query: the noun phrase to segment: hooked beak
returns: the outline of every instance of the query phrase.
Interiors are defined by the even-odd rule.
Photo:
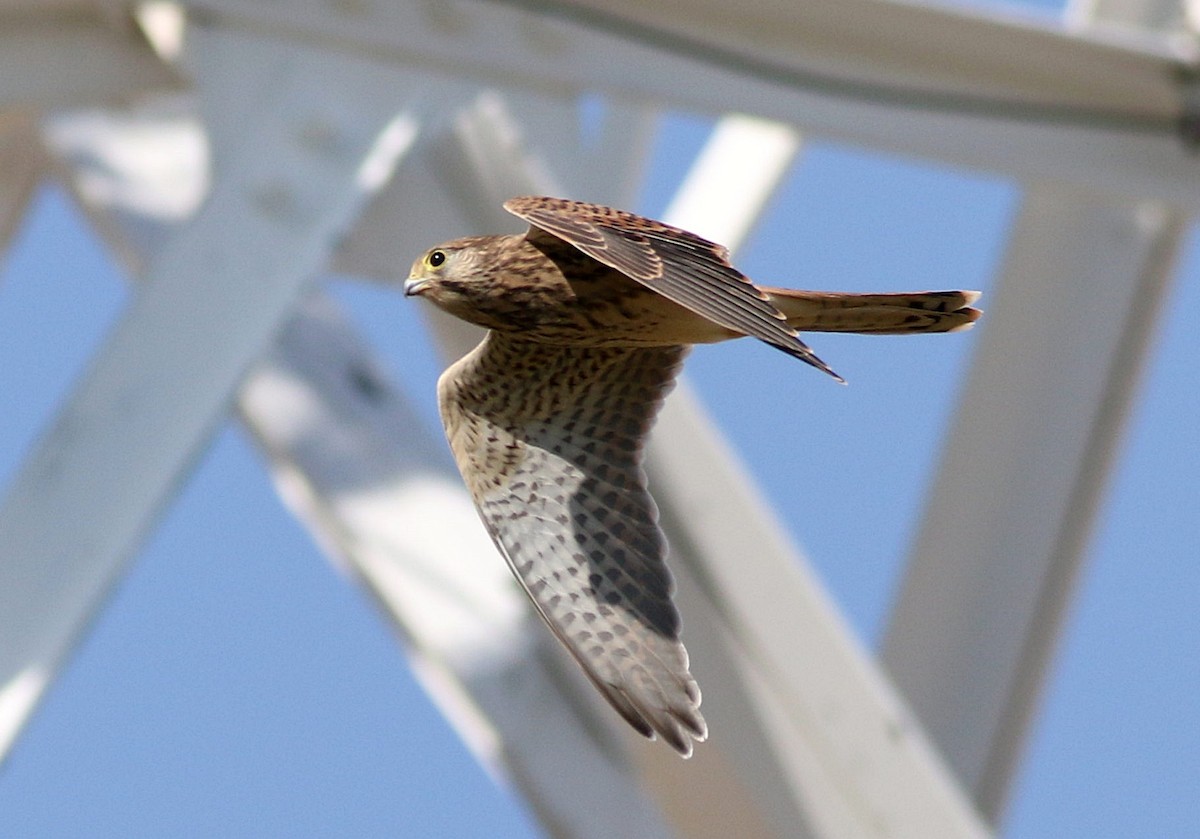
[[[415,278],[411,277],[406,280],[403,288],[403,292],[406,297],[416,296],[421,294],[431,283],[429,279],[425,278]]]

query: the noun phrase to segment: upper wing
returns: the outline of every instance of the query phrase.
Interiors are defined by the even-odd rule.
[[[531,196],[511,199],[504,204],[505,209],[539,229],[565,241],[592,258],[619,271],[677,303],[725,327],[760,339],[842,380],[798,338],[798,332],[787,324],[786,319],[763,292],[730,264],[727,249],[684,230],[612,208],[564,199]]]
[[[680,619],[672,600],[673,582],[664,561],[665,541],[657,524],[657,509],[646,488],[640,459],[644,438],[679,368],[686,348],[581,348],[544,345],[491,333],[473,352],[446,371],[439,383],[439,404],[451,447],[486,527],[543,618],[616,710],[645,736],[659,735],[684,755],[690,754],[693,740],[704,740],[707,726],[699,712],[700,692],[688,669],[688,656],[680,640]]]

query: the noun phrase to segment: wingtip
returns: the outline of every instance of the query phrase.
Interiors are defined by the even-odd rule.
[[[830,376],[837,382],[843,385],[847,384],[846,380],[821,359],[815,355],[811,355],[811,357],[803,357],[803,360]]]
[[[685,716],[673,712],[666,725],[655,726],[655,732],[684,759],[690,759],[694,753],[694,744],[706,741],[708,734],[707,724],[697,709],[691,708]]]

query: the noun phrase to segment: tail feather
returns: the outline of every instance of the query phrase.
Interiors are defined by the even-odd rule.
[[[786,316],[788,325],[800,331],[846,332],[872,334],[895,334],[954,332],[970,329],[983,312],[970,306],[981,294],[974,291],[947,291],[870,294],[807,291],[767,287],[760,287],[768,296],[771,302]]]

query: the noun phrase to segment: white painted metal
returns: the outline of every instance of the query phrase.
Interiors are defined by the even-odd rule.
[[[160,61],[137,29],[130,24],[120,25],[110,16],[102,15],[97,3],[9,2],[0,8],[0,110],[16,106],[37,110],[49,108],[129,101],[139,95],[179,88],[180,81],[174,72]]]
[[[1064,13],[1064,18],[1068,25],[1085,37],[1091,33],[1109,31],[1122,33],[1127,37],[1143,36],[1148,32],[1167,34],[1176,33],[1182,34],[1186,17],[1186,0],[1070,0]]]
[[[582,147],[576,120],[576,101],[572,98],[549,98],[526,92],[504,90],[502,97],[495,92],[474,93],[475,107],[459,111],[445,104],[438,109],[442,115],[453,114],[453,143],[436,132],[428,132],[424,142],[438,145],[427,159],[437,164],[437,172],[407,165],[374,199],[335,255],[334,271],[354,276],[391,282],[402,277],[413,260],[412,241],[420,248],[460,231],[517,232],[523,225],[499,206],[510,196],[531,191],[555,194],[564,190],[556,173],[568,173],[572,194],[620,206],[633,206],[638,179],[650,146],[655,112],[627,103],[603,103],[598,139]],[[449,190],[450,201],[428,198]],[[397,229],[406,231],[404,238],[396,235]]]
[[[616,97],[548,97],[509,88],[504,91],[504,101],[520,131],[523,143],[548,165],[550,172],[569,177],[572,196],[578,199],[622,207],[634,206],[638,199],[658,125],[660,108],[649,103],[626,100]],[[593,122],[594,136],[585,136],[585,121]]]
[[[1001,815],[1056,643],[1120,437],[1120,432],[1171,272],[1182,226],[1180,218],[1156,203],[1133,206],[1036,186],[1026,198],[999,288],[989,296],[988,318],[886,640],[882,659],[982,811],[993,820]]]
[[[664,759],[653,745],[632,744],[648,786],[683,835],[698,836],[893,835],[986,836],[892,694],[854,643],[838,637],[845,631],[816,583],[796,568],[794,554],[714,435],[685,388],[670,399],[655,438],[669,444],[655,444],[652,479],[674,549],[689,648],[706,690],[705,709],[718,733],[689,763]],[[537,190],[529,171],[511,163],[523,157],[506,142],[512,132],[503,128],[487,143],[489,108],[458,124],[471,152],[458,154],[439,142],[441,162],[460,171],[447,201],[438,192],[441,168],[402,167],[394,187],[432,199],[418,207],[393,205],[388,219],[393,229],[418,230],[431,226],[425,211],[437,212],[453,234],[468,232],[463,217],[451,218],[450,207],[465,203],[464,213],[489,231],[513,224],[485,191],[463,191],[466,184],[480,184],[464,168],[507,161],[506,174],[510,191]],[[672,208],[673,217],[735,244],[790,163],[798,144],[795,135],[780,127],[734,118],[718,130],[716,139],[742,167],[741,185],[753,187],[741,203],[708,200],[703,181],[724,184],[726,174],[714,155],[705,155],[686,191],[696,203]],[[748,541],[760,546],[761,563],[727,567],[732,538],[741,556]],[[472,345],[478,334],[440,331],[451,357]],[[778,627],[795,625],[798,613],[805,644],[798,651],[794,635],[779,635]],[[720,585],[699,585],[680,563],[697,562],[702,580],[720,579]],[[345,249],[363,260],[368,249],[351,239]],[[720,499],[695,497],[704,486],[720,488]],[[871,762],[863,756],[882,742],[887,748]],[[840,754],[842,736],[858,746]],[[884,779],[901,783],[893,798]],[[421,247],[448,232],[433,230]],[[840,710],[832,722],[823,711],[831,706]],[[715,211],[703,217],[696,213],[702,206]]]
[[[664,215],[672,224],[723,244],[732,249],[744,242],[779,183],[794,164],[801,147],[801,137],[795,129],[775,122],[744,116],[728,116],[719,121]]]
[[[690,575],[680,572],[680,596],[688,624],[687,641],[706,688],[706,710],[726,733],[705,744],[689,763],[662,759],[662,748],[631,739],[630,746],[642,768],[644,782],[680,834],[692,837],[781,837],[799,835],[811,821],[800,806],[796,785],[786,781],[785,765],[769,742],[778,731],[764,731],[758,717],[762,704],[740,686],[751,676],[736,661],[746,653],[727,629],[725,619],[701,593]],[[456,133],[469,151],[456,152],[442,139],[434,167],[402,167],[392,188],[380,200],[401,189],[428,199],[420,205],[391,205],[388,218],[392,228],[410,231],[430,227],[425,208],[442,215],[443,230],[433,230],[416,250],[445,235],[477,229],[496,230],[512,224],[497,202],[468,170],[474,166],[492,167],[503,161],[510,192],[544,191],[537,179],[540,166],[521,166],[529,157],[511,146],[515,141],[514,127],[505,124],[495,103],[486,104],[457,123]],[[732,214],[722,215],[722,221],[744,224],[746,212],[758,210],[754,199],[766,199],[780,175],[785,173],[798,139],[780,127],[735,118],[719,130],[719,142],[729,150],[732,138],[740,137],[739,149],[745,183],[758,186],[743,203],[731,202]],[[479,332],[465,332],[454,322],[436,321],[447,356],[456,356],[478,341]],[[668,536],[677,547],[692,545],[690,516],[671,516],[668,502],[663,503]],[[679,441],[680,457],[696,456],[702,468],[715,468],[712,457],[692,447],[690,437]],[[499,725],[504,718],[492,716],[506,742],[528,736],[521,726]],[[703,422],[701,409],[690,401],[684,411],[684,430]],[[365,241],[383,241],[367,233],[365,239],[349,241],[347,249],[362,260],[367,252]],[[715,173],[715,156],[706,154],[703,172]],[[571,762],[574,750],[554,750],[559,759]],[[521,697],[506,695],[505,708],[511,710]],[[733,241],[740,227],[719,228]],[[446,179],[445,166],[457,169],[457,178]],[[452,217],[451,208],[464,203],[460,218]],[[438,193],[439,184],[455,185],[449,193]],[[567,692],[568,702],[577,705],[581,698]],[[918,809],[906,802],[905,813]],[[600,715],[611,724],[611,712]],[[415,621],[410,611],[402,621]],[[678,555],[671,563],[680,570]]]
[[[0,253],[5,250],[14,232],[22,219],[30,197],[49,167],[50,160],[42,145],[41,137],[34,119],[27,115],[13,114],[6,119],[0,118]]]
[[[609,741],[613,731],[588,698],[591,689],[550,645],[554,643],[532,614],[482,527],[440,437],[429,434],[329,302],[313,301],[287,326],[273,350],[242,387],[239,403],[242,419],[268,454],[280,494],[323,546],[370,589],[404,633],[413,664],[424,685],[483,764],[515,785],[553,835],[560,837],[669,836],[670,832],[639,787],[627,763]]]
[[[710,606],[697,597],[690,598],[697,613],[689,617],[687,640],[696,668],[704,662],[717,685],[725,687],[705,702],[706,714],[722,707],[728,731],[739,735],[707,742],[687,764],[672,755],[664,761],[661,746],[643,741],[621,726],[614,734],[612,712],[602,708],[600,728],[609,742],[615,745],[623,733],[641,768],[641,780],[680,835],[702,838],[736,835],[754,839],[800,835],[805,820],[791,789],[781,779],[781,765],[764,746],[767,738],[758,726],[756,708],[738,687],[743,675],[730,661],[729,642]],[[501,161],[529,160],[516,145],[517,134],[494,103],[465,114],[457,121],[456,134],[470,153],[447,153],[448,143],[439,143],[438,165],[433,166],[434,181],[449,182],[460,188],[438,206],[458,206],[484,230],[494,231],[514,224],[496,201],[485,203],[486,192],[461,190],[464,183],[486,184],[487,177],[469,178],[469,166],[493,167]],[[447,358],[454,358],[473,346],[481,336],[477,330],[464,330],[459,323],[431,312],[437,336]],[[538,182],[540,166],[509,165],[505,170],[510,189],[516,192],[541,192],[547,186]],[[787,160],[774,156],[757,157],[759,168],[775,166],[775,179],[786,171]],[[766,199],[775,180],[760,170],[749,182],[761,185],[760,199]],[[418,167],[400,170],[397,182],[417,186],[409,178],[425,170]],[[500,729],[505,739],[526,736],[522,727],[509,724]],[[581,695],[566,693],[569,703],[585,711],[591,706]],[[574,761],[573,749],[554,750],[554,760]],[[778,126],[759,127],[778,144]],[[455,168],[459,176],[446,181],[443,166]],[[743,152],[753,142],[743,134]],[[539,666],[535,658],[524,667]],[[562,659],[561,651],[555,648],[555,659]],[[749,200],[738,209],[754,206]],[[405,215],[393,220],[403,225]],[[564,663],[574,673],[574,663]],[[682,535],[677,543],[689,543]],[[545,651],[536,658],[547,659]]]
[[[883,661],[983,813],[993,821],[1001,816],[1029,731],[1120,438],[1121,429],[1170,279],[1185,219],[1162,204],[1146,201],[1134,204],[1095,194],[1039,184],[1031,187],[1015,229],[999,289],[991,294],[978,352],[885,641]],[[1126,5],[1127,17],[1109,24],[1133,25],[1136,14],[1155,10],[1137,1]],[[1118,0],[1098,4],[1115,16]],[[1085,13],[1076,8],[1071,19],[1081,26]]]
[[[592,91],[718,114],[732,109],[783,121],[823,135],[1030,178],[1047,178],[1200,208],[1200,167],[1175,130],[1187,96],[1182,72],[1195,56],[1195,45],[1146,35],[1087,39],[1030,19],[981,14],[892,0],[812,0],[808,2],[739,4],[738,14],[728,14],[728,3],[640,3],[558,3],[529,0],[444,0],[433,15],[424,4],[405,2],[348,7],[311,0],[259,4],[238,0],[192,0],[187,4],[247,26],[355,47],[412,66],[494,84],[565,94]]]
[[[534,617],[483,529],[439,434],[428,433],[332,303],[313,295],[239,389],[239,417],[263,449],[283,499],[338,566],[367,587],[399,629],[418,676],[456,730],[487,768],[514,786],[557,837],[671,835],[616,745],[614,718]],[[105,183],[80,195],[93,220],[111,235],[110,244],[122,253],[155,242],[176,213],[162,197],[193,190],[198,178],[158,164],[157,143],[193,145],[179,119],[144,111],[127,120],[69,119],[56,126],[57,145],[78,160],[80,176],[99,168]],[[401,163],[385,194],[379,232],[366,235],[386,252],[374,254],[361,238],[352,247],[358,257],[384,261],[417,251],[462,221],[445,216],[454,203],[444,187],[423,177],[439,169],[431,160],[467,137],[478,155],[520,155],[509,123],[494,96],[471,107],[457,132],[433,129]],[[145,153],[135,157],[112,154],[123,138],[140,139]],[[119,228],[106,218],[116,210]],[[356,224],[356,236],[372,225]],[[442,109],[455,98],[449,89]]]
[[[709,744],[691,764],[660,760],[657,751],[642,750],[641,762],[648,784],[686,835],[788,836],[806,828],[830,835],[861,835],[888,829],[912,836],[933,828],[947,835],[980,835],[970,827],[970,814],[954,814],[934,770],[932,789],[909,795],[900,807],[857,785],[875,786],[869,772],[844,780],[844,767],[828,763],[833,751],[812,748],[812,741],[830,737],[829,732],[797,726],[789,707],[794,699],[771,678],[764,675],[760,652],[765,624],[747,646],[744,627],[728,628],[726,600],[718,608],[690,576],[682,575],[681,593],[689,619],[689,641],[697,662],[704,661],[713,680],[707,705],[730,734]],[[495,757],[499,742],[477,712],[482,707],[504,734],[519,776],[536,766],[522,763],[522,745],[537,745],[523,711],[533,694],[514,696],[512,684],[547,684],[545,652],[500,668],[497,673],[471,673],[465,663],[491,659],[503,624],[492,621],[493,642],[472,651],[471,638],[485,637],[486,632],[463,637],[464,625],[431,617],[411,577],[397,571],[394,560],[398,539],[394,524],[381,528],[380,493],[334,495],[329,489],[355,470],[385,461],[369,444],[356,456],[345,438],[336,437],[340,424],[322,415],[315,395],[324,394],[327,411],[349,398],[317,374],[337,369],[336,363],[327,369],[319,365],[304,380],[284,377],[291,388],[308,388],[306,400],[294,392],[271,411],[261,389],[254,413],[260,439],[274,439],[273,455],[285,476],[286,493],[325,544],[336,544],[402,622],[418,649],[426,652],[421,669],[435,694],[481,753]],[[455,130],[463,153],[444,141],[436,144],[438,165],[403,167],[396,182],[425,200],[387,217],[385,233],[396,248],[395,230],[429,239],[399,249],[412,253],[446,232],[443,216],[447,205],[465,206],[488,229],[511,222],[499,208],[499,201],[508,194],[537,188],[530,166],[512,126],[494,131],[495,105],[480,110],[493,119],[460,119]],[[736,117],[721,124],[713,142],[741,162],[736,170],[742,202],[728,201],[717,215],[696,216],[697,208],[719,206],[707,198],[707,189],[725,189],[732,170],[711,149],[701,160],[687,192],[691,197],[672,206],[671,217],[727,242],[738,242],[798,150],[798,139],[790,129]],[[712,437],[694,405],[684,412],[680,456],[688,460],[697,451],[709,477],[725,475],[711,451]],[[789,565],[795,555],[784,550],[774,568],[761,575],[775,584],[779,607],[786,614],[808,597],[824,604],[819,588],[797,584]],[[676,545],[704,545],[708,537],[690,534],[691,514],[672,515],[668,501],[663,506]],[[867,708],[867,714],[897,722],[900,711],[885,692],[856,703],[839,694],[838,702]],[[525,779],[522,787],[544,814],[554,805],[559,824],[571,805]],[[313,431],[326,427],[328,446],[300,449],[287,444],[302,430],[309,445]],[[406,486],[393,486],[390,500],[402,502],[422,479],[419,471]],[[835,692],[861,690],[865,683],[841,680],[834,673]],[[461,175],[477,169],[508,174],[506,181]],[[471,702],[447,676],[455,671],[475,697]],[[902,738],[901,760],[913,754],[918,738]],[[619,783],[598,784],[596,792],[612,797],[620,792]],[[929,783],[929,773],[908,773],[913,788]],[[544,765],[566,777],[556,750]],[[513,635],[511,650],[530,651],[528,639]],[[321,461],[320,451],[339,453],[337,466]],[[369,250],[354,245],[357,230],[345,249],[363,257]],[[701,547],[698,551],[715,560],[724,550]],[[375,252],[370,261],[378,271],[388,264]],[[572,747],[569,766],[597,766],[579,761]],[[450,185],[452,199],[441,200],[439,186]],[[736,476],[721,482],[736,496]],[[332,346],[317,355],[341,358]],[[442,174],[421,186],[428,170]],[[281,379],[277,374],[272,388],[279,397]],[[851,670],[866,661],[851,655]],[[447,179],[446,170],[459,172],[461,177]],[[542,735],[554,728],[548,716]],[[756,508],[757,498],[749,498],[745,507]],[[543,713],[556,706],[541,701]],[[821,621],[821,606],[810,609]],[[407,533],[410,560],[413,534]],[[825,630],[838,631],[836,619]],[[800,680],[802,690],[814,680]],[[585,713],[586,702],[573,713]]]
[[[107,238],[110,247],[133,275],[142,275],[148,257],[159,249],[169,230],[195,215],[210,187],[209,142],[191,97],[162,96],[136,107],[119,110],[90,109],[61,111],[43,118],[41,129],[46,143],[61,165],[62,180],[75,195],[81,207],[90,212],[90,223]]]
[[[705,748],[722,748],[776,835],[954,837],[989,835],[903,706],[877,671],[782,530],[684,383],[667,402],[652,439],[648,471],[663,516],[680,585],[679,597],[696,671],[706,690],[706,708],[713,730],[733,733],[727,741],[715,736]],[[785,126],[731,117],[719,124],[664,218],[735,248],[740,244],[799,149],[799,137]],[[673,784],[691,784],[692,766],[673,771],[659,763]],[[700,819],[679,815],[688,835],[704,829]],[[729,192],[731,177],[740,189]]]
[[[306,283],[324,261],[336,236],[352,217],[366,189],[358,179],[377,138],[399,109],[397,79],[377,66],[341,57],[335,60],[277,45],[256,90],[269,89],[275,96],[241,118],[242,143],[225,157],[206,207],[194,221],[172,237],[149,270],[149,282],[130,307],[49,430],[24,463],[0,509],[0,648],[0,752],[7,748],[137,544],[171,497],[172,491],[219,419],[246,367],[262,352]],[[223,42],[223,65],[210,71],[238,75],[238,38]],[[239,43],[260,59],[272,46],[258,39]]]
[[[714,737],[685,764],[677,759],[662,760],[662,750],[624,730],[626,741],[641,767],[644,783],[678,832],[687,837],[797,837],[808,833],[811,823],[786,777],[785,766],[768,748],[769,733],[760,724],[760,710],[741,687],[745,674],[734,662],[740,651],[709,603],[696,596],[697,588],[673,558],[672,567],[680,571],[680,599],[689,627],[686,639],[697,674],[706,666],[710,675],[701,677],[706,684],[712,683],[704,711],[713,722],[738,736]],[[756,191],[730,204],[731,214],[722,214],[722,222],[745,223],[744,214],[754,214],[787,169],[798,140],[788,131],[776,125],[753,124],[735,118],[718,131],[718,141],[729,151],[739,151],[739,168]],[[675,546],[692,544],[690,517],[672,517],[669,502],[660,505],[668,538]],[[700,171],[706,179],[717,169],[714,155],[703,155]],[[693,401],[684,410],[685,417],[703,423],[703,409]],[[521,191],[543,191],[530,171]],[[693,454],[684,438],[670,444],[689,457]],[[504,221],[497,204],[491,204],[498,224]],[[791,142],[780,144],[781,133],[786,133]],[[788,154],[779,154],[781,144],[790,147]],[[702,192],[693,187],[691,196],[700,197]],[[455,355],[467,346],[459,346],[450,355]],[[701,456],[700,462],[715,466]]]
[[[1029,198],[1003,291],[990,306],[984,354],[932,508],[920,554],[940,553],[951,573],[914,572],[888,645],[933,732],[990,817],[1001,806],[1164,280],[1181,220],[1159,203],[1122,204],[1105,190],[1200,207],[1200,170],[1170,129],[1187,96],[1175,71],[1197,54],[1193,41],[1146,33],[1115,13],[1077,38],[1036,23],[882,0],[813,0],[804,4],[685,2],[482,0],[379,4],[197,0],[187,4],[254,34],[201,39],[193,56],[214,142],[218,184],[202,216],[154,263],[154,289],[142,294],[0,509],[0,554],[23,558],[0,566],[0,636],[17,642],[0,648],[0,749],[12,737],[103,592],[163,503],[234,387],[381,171],[360,165],[409,69],[423,67],[425,113],[454,113],[463,88],[458,75],[564,95],[595,89],[624,99],[605,126],[605,151],[590,170],[575,143],[549,143],[539,156],[582,177],[576,195],[625,203],[656,103],[724,113],[732,106],[859,142],[1095,188],[1096,194],[1040,186]],[[904,708],[808,574],[684,387],[667,405],[650,465],[680,572],[680,600],[715,736],[689,765],[651,747],[635,750],[646,782],[672,822],[689,836],[984,836],[987,832]],[[328,313],[302,316],[242,393],[242,413],[271,453],[286,496],[330,550],[348,561],[405,629],[424,679],[479,755],[510,767],[539,812],[568,835],[591,835],[583,810],[626,806],[641,836],[662,828],[624,778],[621,759],[573,725],[575,713],[592,725],[590,692],[571,699],[571,679],[519,615],[490,549],[469,580],[433,575],[431,528],[473,519],[460,489],[422,437],[396,445],[404,413],[343,327]],[[532,138],[469,117],[417,167],[405,168],[341,245],[338,265],[374,277],[397,277],[414,251],[452,232],[516,225],[497,208],[513,192],[559,190],[528,152],[571,124],[571,108],[525,93],[516,102]],[[27,63],[0,84],[0,103],[84,101],[162,77],[138,71],[148,52],[123,41],[82,3],[0,1],[0,65]],[[669,218],[732,245],[742,237],[799,145],[793,129],[728,119],[675,205]],[[949,624],[926,625],[927,609],[944,601],[990,628],[973,648]],[[1021,536],[1029,565],[1001,580],[991,555],[1000,525]],[[36,78],[40,49],[96,46],[98,60]],[[565,768],[605,779],[578,808],[555,791]],[[753,574],[724,562],[753,542],[762,563]],[[413,122],[386,134],[393,156],[412,139]],[[978,565],[965,564],[949,538],[972,538]],[[979,476],[979,451],[997,452],[993,484]],[[73,533],[55,531],[53,510],[78,511]],[[985,576],[991,604],[962,596]],[[391,63],[390,72],[348,57],[357,50]],[[1129,0],[1147,14],[1169,14],[1164,2]],[[442,323],[447,344],[462,347],[471,337]],[[451,553],[473,561],[475,532]],[[730,202],[726,178],[737,164],[745,168]],[[1014,392],[1050,416],[1014,410]],[[1055,357],[1053,369],[1013,361]],[[339,58],[310,49],[314,42],[344,51]],[[61,28],[30,12],[65,15]],[[1061,274],[1050,287],[1024,279]],[[977,654],[1001,663],[983,674]],[[1021,472],[1022,457],[1047,472]],[[271,35],[297,36],[285,50]],[[937,705],[957,691],[961,706]],[[331,445],[308,448],[314,432]]]
[[[981,837],[989,835],[909,712],[845,625],[833,603],[787,539],[731,452],[699,411],[692,395],[683,389],[671,398],[660,419],[650,461],[651,480],[672,545],[687,643],[695,649],[695,670],[705,689],[705,707],[713,730],[731,739],[705,744],[731,753],[737,776],[761,805],[777,836],[810,835],[824,837],[910,836]],[[715,626],[726,654],[715,659],[704,640]],[[801,814],[800,821],[780,822],[791,809]],[[745,706],[754,710],[749,714],[729,713]]]

